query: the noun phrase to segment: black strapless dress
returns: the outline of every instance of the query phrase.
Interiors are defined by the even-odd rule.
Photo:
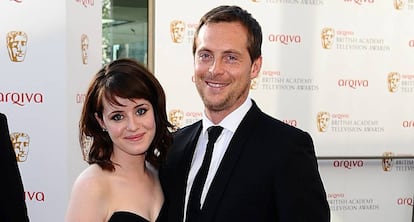
[[[149,222],[148,220],[136,214],[130,212],[122,211],[116,211],[118,212],[114,212],[108,222]]]
[[[148,220],[134,213],[125,211],[116,211],[118,212],[114,212],[108,222],[149,222]],[[158,222],[162,217],[164,206],[163,206],[160,211],[158,216],[156,220],[156,222]]]

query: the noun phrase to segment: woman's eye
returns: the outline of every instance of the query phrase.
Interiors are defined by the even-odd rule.
[[[117,115],[114,115],[110,118],[113,120],[118,121],[123,119],[123,116],[119,114],[115,114]]]
[[[141,108],[137,109],[137,114],[140,115],[144,115],[147,111],[148,110],[144,108]]]

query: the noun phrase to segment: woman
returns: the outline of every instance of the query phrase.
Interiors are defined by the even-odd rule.
[[[106,221],[139,222],[156,221],[160,216],[164,199],[157,173],[158,166],[165,157],[166,151],[172,142],[172,137],[170,132],[171,124],[167,121],[165,95],[162,87],[156,78],[143,66],[134,60],[130,59],[119,59],[103,67],[93,78],[88,89],[79,124],[79,137],[81,145],[88,139],[93,140],[86,159],[89,165],[79,176],[74,184],[69,203],[66,218],[67,222],[82,221]]]

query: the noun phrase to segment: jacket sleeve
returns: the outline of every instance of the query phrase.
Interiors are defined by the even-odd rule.
[[[0,214],[2,218],[2,221],[9,221],[24,222],[29,221],[25,200],[23,183],[17,162],[16,157],[12,143],[10,137],[7,120],[6,116],[0,112],[0,164],[3,174],[2,184],[4,191],[2,195],[0,195],[0,200],[1,204],[0,209]]]

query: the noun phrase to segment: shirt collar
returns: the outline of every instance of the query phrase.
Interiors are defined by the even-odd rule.
[[[225,117],[218,125],[222,126],[223,128],[232,132],[233,133],[235,132],[238,126],[252,105],[252,102],[250,98],[247,98],[242,105]],[[203,112],[202,123],[203,127],[202,132],[203,135],[205,135],[207,130],[209,127],[214,125],[207,117],[205,113],[206,112]]]

